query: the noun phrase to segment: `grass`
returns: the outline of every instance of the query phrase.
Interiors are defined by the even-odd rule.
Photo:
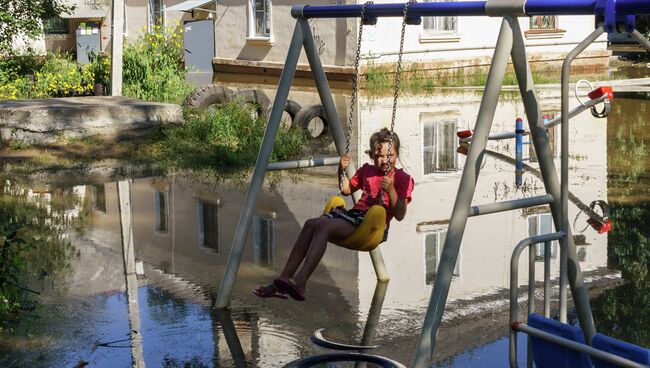
[[[413,63],[405,66],[401,74],[400,89],[404,94],[417,94],[429,92],[436,88],[445,87],[458,87],[481,86],[486,85],[488,73],[486,68],[479,67],[469,68],[455,68],[451,70],[427,69],[421,64]],[[362,87],[369,96],[381,96],[393,94],[395,73],[395,64],[371,64],[365,70],[362,81]],[[560,73],[532,72],[536,84],[545,84],[560,83]],[[503,85],[517,85],[517,80],[513,70],[508,70],[504,77]],[[606,80],[611,78],[605,73],[601,75],[588,75],[590,79]],[[570,77],[572,83],[586,76],[577,74]]]

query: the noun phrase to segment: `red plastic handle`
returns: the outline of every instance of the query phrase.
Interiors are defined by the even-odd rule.
[[[614,98],[613,91],[611,86],[602,86],[588,93],[588,97],[591,99],[595,99],[599,98],[604,95],[607,95],[608,100],[612,100]]]

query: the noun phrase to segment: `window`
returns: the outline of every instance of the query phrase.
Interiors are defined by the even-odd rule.
[[[423,171],[424,175],[442,172],[450,172],[458,170],[458,160],[457,151],[458,140],[456,136],[457,126],[457,119],[437,119],[433,116],[422,116],[423,128]]]
[[[272,5],[271,0],[249,0],[249,18],[251,21],[249,24],[249,37],[254,38],[263,38],[270,39],[272,35],[271,9]]]
[[[447,230],[445,229],[441,229],[425,235],[424,241],[425,243],[425,281],[427,285],[433,284],[435,280],[442,250],[446,238]],[[460,253],[459,255],[453,272],[453,276],[460,276]]]
[[[212,203],[200,201],[199,204],[199,225],[200,229],[199,238],[199,242],[200,246],[212,249],[218,252],[219,250],[219,237],[218,214],[218,206]]]
[[[105,213],[107,212],[106,206],[106,202],[105,185],[103,184],[96,184],[92,186],[92,194],[93,192],[92,200],[93,208],[98,211]]]
[[[51,17],[53,18],[44,19],[43,24],[44,34],[69,34],[69,23],[68,19],[64,19],[59,17]]]
[[[531,236],[545,234],[553,232],[553,221],[551,213],[543,213],[541,214],[535,214],[528,217],[528,235]],[[544,261],[544,243],[535,244],[536,250],[536,261]],[[558,242],[554,240],[551,244],[551,259],[555,259],[557,255]]]
[[[530,16],[530,23],[529,30],[557,30],[557,16]]]
[[[149,12],[148,17],[148,30],[150,31],[156,26],[162,26],[164,23],[163,0],[148,0],[148,8]]]
[[[423,30],[425,34],[437,34],[441,33],[450,34],[456,34],[457,32],[458,17],[422,17],[422,24]],[[447,1],[449,0],[424,0],[427,2],[434,2]],[[455,1],[457,0],[450,0]]]
[[[558,137],[557,130],[560,125],[556,125],[547,129],[546,130],[548,137],[548,141],[551,149],[551,153],[554,158],[557,157],[557,143]],[[529,162],[538,162],[538,160],[532,140],[532,136],[528,134],[528,141],[530,142],[528,152],[529,150]],[[549,120],[551,120],[555,117],[555,113],[545,113],[544,115],[548,117]]]
[[[154,191],[154,201],[155,223],[155,231],[163,233],[167,233],[168,229],[168,208],[167,193],[159,191]]]
[[[257,265],[268,266],[273,266],[273,257],[275,242],[275,220],[273,217],[269,217],[258,215],[254,215],[253,222],[253,263]]]

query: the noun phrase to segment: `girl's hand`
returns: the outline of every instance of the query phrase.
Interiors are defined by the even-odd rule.
[[[381,184],[380,184],[382,189],[386,192],[390,194],[391,192],[395,190],[394,187],[394,182],[392,177],[388,175],[385,175],[382,179]]]
[[[342,156],[341,155],[339,166],[342,171],[346,171],[344,170],[349,166],[350,160],[350,155],[349,153]]]

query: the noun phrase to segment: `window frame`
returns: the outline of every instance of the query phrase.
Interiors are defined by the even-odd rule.
[[[562,38],[566,32],[566,30],[559,28],[560,18],[556,15],[540,15],[538,16],[531,16],[528,22],[527,29],[524,33],[527,39],[543,39]],[[533,25],[533,20],[538,18],[542,18],[544,17],[553,17],[554,28],[542,29],[544,28],[535,28]]]
[[[422,17],[422,22],[420,30],[420,35],[419,39],[420,43],[433,43],[456,42],[460,41],[459,21],[461,17],[455,16],[449,17]],[[453,30],[442,30],[425,28],[428,19],[434,19],[436,18],[451,18],[455,26]],[[447,0],[425,0],[425,2],[438,2],[445,1]],[[457,0],[448,0],[451,1],[459,1]]]
[[[258,35],[256,31],[256,19],[257,21],[255,6],[257,0],[248,0],[247,4],[248,12],[248,21],[246,42],[251,44],[268,45],[274,45],[273,18],[273,5],[272,0],[260,0],[267,2],[269,6],[266,10],[267,14],[267,19],[269,31],[269,35]]]
[[[47,18],[42,20],[43,28],[43,35],[68,35],[71,33],[70,26],[70,20],[66,18],[62,18],[58,16]],[[52,28],[48,29],[46,25],[50,25],[53,21],[58,24],[62,24],[64,27],[53,29]]]
[[[422,253],[424,275],[423,282],[424,286],[434,285],[440,261],[440,257],[444,246],[444,240],[441,245],[440,239],[442,234],[446,237],[448,231],[448,227],[445,227],[424,232],[422,237],[423,247],[423,255]],[[436,235],[435,264],[432,274],[428,272],[427,251],[427,238],[432,235]],[[452,280],[456,280],[461,278],[462,272],[461,262],[462,254],[462,250],[459,249],[457,261],[452,274]],[[429,275],[432,275],[432,279],[428,281]]]
[[[541,220],[542,216],[549,218],[551,226],[551,232],[553,232],[554,225],[552,216],[551,212],[541,212],[539,213],[532,213],[526,216],[526,231],[529,237],[541,235]],[[543,254],[544,244],[542,243],[536,243],[535,246],[535,262],[543,262],[544,258]],[[559,243],[557,240],[551,242],[551,261],[556,260],[558,256]],[[531,224],[530,223],[532,218],[536,218],[535,230],[536,234],[531,234],[530,231]]]
[[[218,199],[215,201],[213,200],[199,199],[197,200],[198,226],[199,224],[198,233],[198,244],[199,248],[203,249],[219,254],[220,250],[221,240],[221,231],[220,227],[219,214],[220,201]],[[217,212],[216,221],[216,231],[217,235],[216,240],[216,247],[210,247],[205,244],[205,235],[204,212],[204,205],[214,206]]]
[[[422,152],[421,163],[422,175],[424,178],[443,175],[457,175],[460,171],[461,162],[456,151],[458,148],[458,140],[455,134],[458,128],[460,120],[457,116],[446,114],[440,114],[434,112],[430,113],[420,113],[420,124],[422,140]],[[455,128],[450,130],[454,134],[450,134],[449,138],[453,145],[454,163],[455,167],[451,170],[447,170],[426,172],[425,153],[428,146],[425,145],[425,125],[431,123],[435,124],[446,123],[451,122],[455,123]],[[435,148],[435,141],[431,146]]]
[[[158,190],[154,189],[154,233],[161,235],[165,235],[169,234],[169,221],[170,217],[169,210],[169,195],[168,191]],[[162,219],[160,215],[160,194],[164,199],[165,210],[164,215],[164,221],[165,227],[163,230],[161,227]]]
[[[254,214],[252,227],[253,231],[253,264],[263,267],[273,268],[275,259],[274,257],[276,242],[275,243],[276,236],[275,232],[276,222],[276,215],[274,212],[270,214]],[[270,242],[262,244],[261,239],[261,231],[263,228],[261,226],[263,222],[268,222],[267,229],[270,229]],[[266,250],[267,259],[262,259],[261,254],[262,249]]]

